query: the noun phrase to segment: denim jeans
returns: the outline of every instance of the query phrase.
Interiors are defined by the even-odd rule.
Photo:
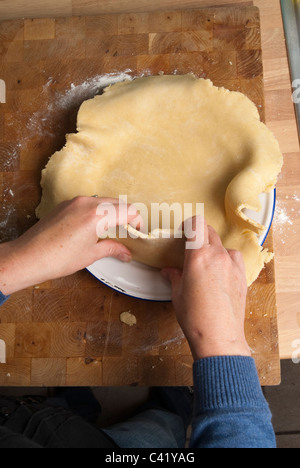
[[[183,421],[181,417],[173,413],[167,411],[155,409],[150,409],[136,415],[128,420],[114,425],[106,429],[102,429],[116,444],[119,448],[184,448],[186,441],[186,433]]]
[[[143,406],[138,414],[125,421],[101,430],[94,425],[101,410],[101,406],[97,402],[90,389],[82,388],[69,388],[54,398],[34,397],[10,398],[6,397],[0,398],[0,448],[15,447],[80,448],[111,448],[115,446],[122,448],[185,448],[186,428],[182,417],[172,412],[161,408]],[[169,392],[168,399],[172,399]],[[181,400],[180,407],[184,404]]]

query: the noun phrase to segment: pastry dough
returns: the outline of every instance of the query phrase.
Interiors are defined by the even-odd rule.
[[[265,263],[271,260],[272,254],[260,246],[257,237],[265,228],[248,218],[244,213],[245,208],[257,211],[261,209],[259,195],[274,189],[283,160],[279,145],[272,133],[260,120],[256,106],[243,94],[215,87],[210,80],[198,79],[194,75],[145,77],[119,83],[105,89],[104,94],[82,104],[78,114],[78,133],[67,135],[67,142],[64,148],[53,155],[42,173],[43,196],[36,213],[39,218],[45,217],[58,203],[79,195],[95,195],[118,198],[126,194],[129,203],[145,203],[150,208],[150,203],[204,203],[207,222],[214,227],[221,237],[226,248],[241,250],[244,257],[249,285],[257,278]],[[135,239],[128,238],[125,242],[133,252],[135,259],[154,267],[183,266],[184,242],[177,239],[156,239],[152,234]]]
[[[135,315],[130,312],[132,311],[128,311],[120,314],[120,321],[125,324],[131,327],[137,324],[137,320]]]

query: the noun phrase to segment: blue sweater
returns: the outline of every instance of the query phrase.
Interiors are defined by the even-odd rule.
[[[254,360],[249,357],[231,356],[208,358],[195,362],[194,367],[195,412],[193,422],[193,427],[190,448],[276,448],[276,441],[271,419],[271,413],[262,392]]]
[[[7,296],[3,295],[3,294],[0,290],[0,307],[8,298]]]
[[[232,356],[205,358],[194,363],[194,389],[195,401],[192,436],[189,448],[276,448],[275,436],[271,421],[271,413],[262,392],[257,373],[254,360],[250,357]],[[13,437],[12,444],[23,443],[22,440],[9,432],[6,428],[0,428],[0,446],[3,447],[2,442],[8,437]],[[9,298],[0,293],[0,306]]]

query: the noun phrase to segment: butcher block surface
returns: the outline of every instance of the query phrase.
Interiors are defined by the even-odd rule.
[[[65,133],[75,132],[77,111],[83,101],[94,96],[106,82],[108,74],[118,75],[124,72],[134,76],[194,72],[198,77],[210,78],[216,85],[243,92],[255,102],[264,121],[264,95],[259,8],[235,6],[195,10],[81,17],[14,20],[0,23],[0,78],[6,83],[6,103],[0,104],[0,236],[1,241],[13,240],[36,222],[34,211],[41,197],[40,175],[49,157],[65,144]],[[15,294],[0,310],[0,386],[31,386],[172,385],[192,385],[192,359],[188,345],[176,321],[172,304],[138,300],[121,294],[100,283],[85,270],[70,277],[41,284]],[[274,263],[270,262],[249,290],[245,325],[247,338],[255,359],[262,385],[277,385],[280,381],[277,317],[275,294]],[[130,327],[120,321],[120,313],[128,311],[135,315],[138,323]],[[269,249],[273,249],[272,229],[265,244]]]

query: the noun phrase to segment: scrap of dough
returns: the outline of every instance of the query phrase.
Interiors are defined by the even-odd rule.
[[[120,314],[120,321],[125,324],[131,327],[137,324],[137,320],[134,314],[133,314],[129,311],[128,311]]]
[[[77,123],[78,133],[67,135],[67,142],[64,148],[53,155],[42,174],[43,197],[36,211],[38,218],[44,217],[59,203],[79,195],[95,195],[117,198],[125,194],[129,203],[145,203],[150,211],[150,203],[204,203],[207,222],[215,228],[227,248],[240,250],[243,254],[246,266],[248,286],[255,280],[264,266],[274,255],[260,246],[257,237],[265,228],[247,217],[242,210],[246,208],[257,211],[261,210],[259,194],[273,190],[282,167],[283,160],[279,145],[272,133],[260,120],[256,106],[243,94],[215,87],[210,80],[198,79],[192,74],[183,76],[160,76],[139,78],[106,88],[104,94],[83,103],[79,111]],[[134,239],[120,240],[132,250],[134,259],[154,267],[183,267],[184,241],[157,239],[150,235]]]

